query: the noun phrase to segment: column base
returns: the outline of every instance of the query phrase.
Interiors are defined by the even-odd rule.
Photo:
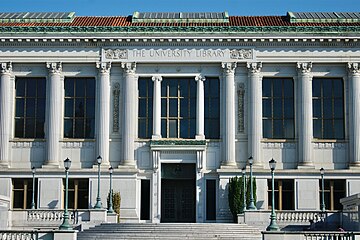
[[[48,169],[59,169],[60,167],[60,165],[56,163],[50,162],[48,163],[46,163],[41,166],[41,168]]]
[[[360,162],[353,162],[355,163],[350,163],[349,165],[349,169],[358,169],[356,170],[360,169]]]
[[[222,163],[220,167],[220,169],[232,169],[237,168],[237,164],[234,162],[225,162],[227,163]]]
[[[197,140],[205,140],[205,135],[196,135],[195,138]]]
[[[297,167],[297,169],[315,169],[315,165],[314,167],[313,163],[299,163]]]
[[[137,173],[138,171],[138,169],[134,167],[136,166],[134,165],[120,165],[116,168],[124,172]]]
[[[0,163],[0,168],[5,168],[6,169],[10,168],[9,163],[7,162],[4,162]]]

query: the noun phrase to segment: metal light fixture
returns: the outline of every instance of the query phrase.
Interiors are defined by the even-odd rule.
[[[321,194],[322,198],[321,201],[320,208],[322,212],[325,212],[325,206],[324,191],[324,175],[325,171],[324,168],[322,168],[320,169],[321,179]]]
[[[248,210],[257,210],[257,209],[254,203],[253,190],[253,181],[252,172],[253,158],[251,155],[248,159],[248,161],[250,168],[250,181],[249,179],[250,183],[250,201],[247,207]]]
[[[63,217],[63,222],[60,226],[59,229],[62,230],[72,230],[72,228],[69,223],[68,203],[68,172],[71,166],[71,160],[68,158],[67,157],[64,161],[65,175],[66,176],[65,181],[65,205]]]
[[[246,183],[245,185],[246,179],[246,165],[243,169],[242,167],[242,179],[243,195],[243,207],[241,211],[242,212],[244,213],[246,210],[246,186],[245,188]]]
[[[32,199],[31,206],[30,204],[31,209],[35,209],[35,176],[36,170],[34,166],[31,168],[32,176]]]
[[[100,166],[102,162],[102,157],[100,156],[97,157],[98,171],[98,189],[96,203],[94,207],[94,209],[100,209],[102,208],[102,204],[100,196]]]
[[[108,211],[106,212],[111,213],[113,213],[114,212],[113,207],[113,197],[112,182],[113,167],[111,165],[109,169],[110,179],[110,183],[109,198],[109,202]]]
[[[270,224],[267,228],[266,230],[269,231],[278,231],[279,229],[279,228],[276,222],[275,204],[274,191],[274,173],[276,166],[276,160],[272,159],[269,162],[269,166],[271,170],[271,175],[272,193],[272,203],[271,207],[272,207],[270,218]]]

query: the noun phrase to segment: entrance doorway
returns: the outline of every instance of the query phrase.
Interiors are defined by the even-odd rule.
[[[196,208],[196,197],[195,191],[196,187],[195,168],[195,164],[163,164],[162,167],[161,194],[161,222],[195,222]]]

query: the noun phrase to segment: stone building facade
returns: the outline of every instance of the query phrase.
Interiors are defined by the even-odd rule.
[[[272,158],[277,161],[276,176],[276,208],[284,210],[320,210],[320,167],[325,169],[326,209],[340,209],[340,198],[360,192],[360,17],[353,12],[339,16],[288,12],[285,16],[230,16],[226,13],[160,14],[135,13],[125,17],[82,17],[69,13],[44,16],[2,16],[0,23],[0,167],[0,194],[10,209],[30,208],[32,189],[31,167],[36,167],[35,204],[37,209],[62,209],[64,205],[64,159],[71,158],[70,179],[70,209],[92,208],[95,204],[98,184],[96,158],[102,156],[100,193],[105,208],[109,188],[109,167],[113,166],[113,189],[121,193],[121,220],[127,222],[231,222],[227,192],[229,178],[241,175],[241,169],[246,166],[249,156],[254,158],[253,171],[257,185],[257,209],[269,209],[270,171],[267,163]]]

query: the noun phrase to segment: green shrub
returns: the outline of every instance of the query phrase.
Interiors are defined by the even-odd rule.
[[[113,208],[116,213],[118,216],[118,223],[120,220],[120,209],[121,197],[120,192],[113,192],[112,190],[112,196]],[[109,191],[107,199],[107,204],[109,210],[110,200],[110,191]]]
[[[234,222],[238,221],[237,220],[237,214],[241,213],[243,207],[242,194],[242,179],[237,177],[234,177],[229,179],[228,196],[229,207],[231,212],[232,213]]]

